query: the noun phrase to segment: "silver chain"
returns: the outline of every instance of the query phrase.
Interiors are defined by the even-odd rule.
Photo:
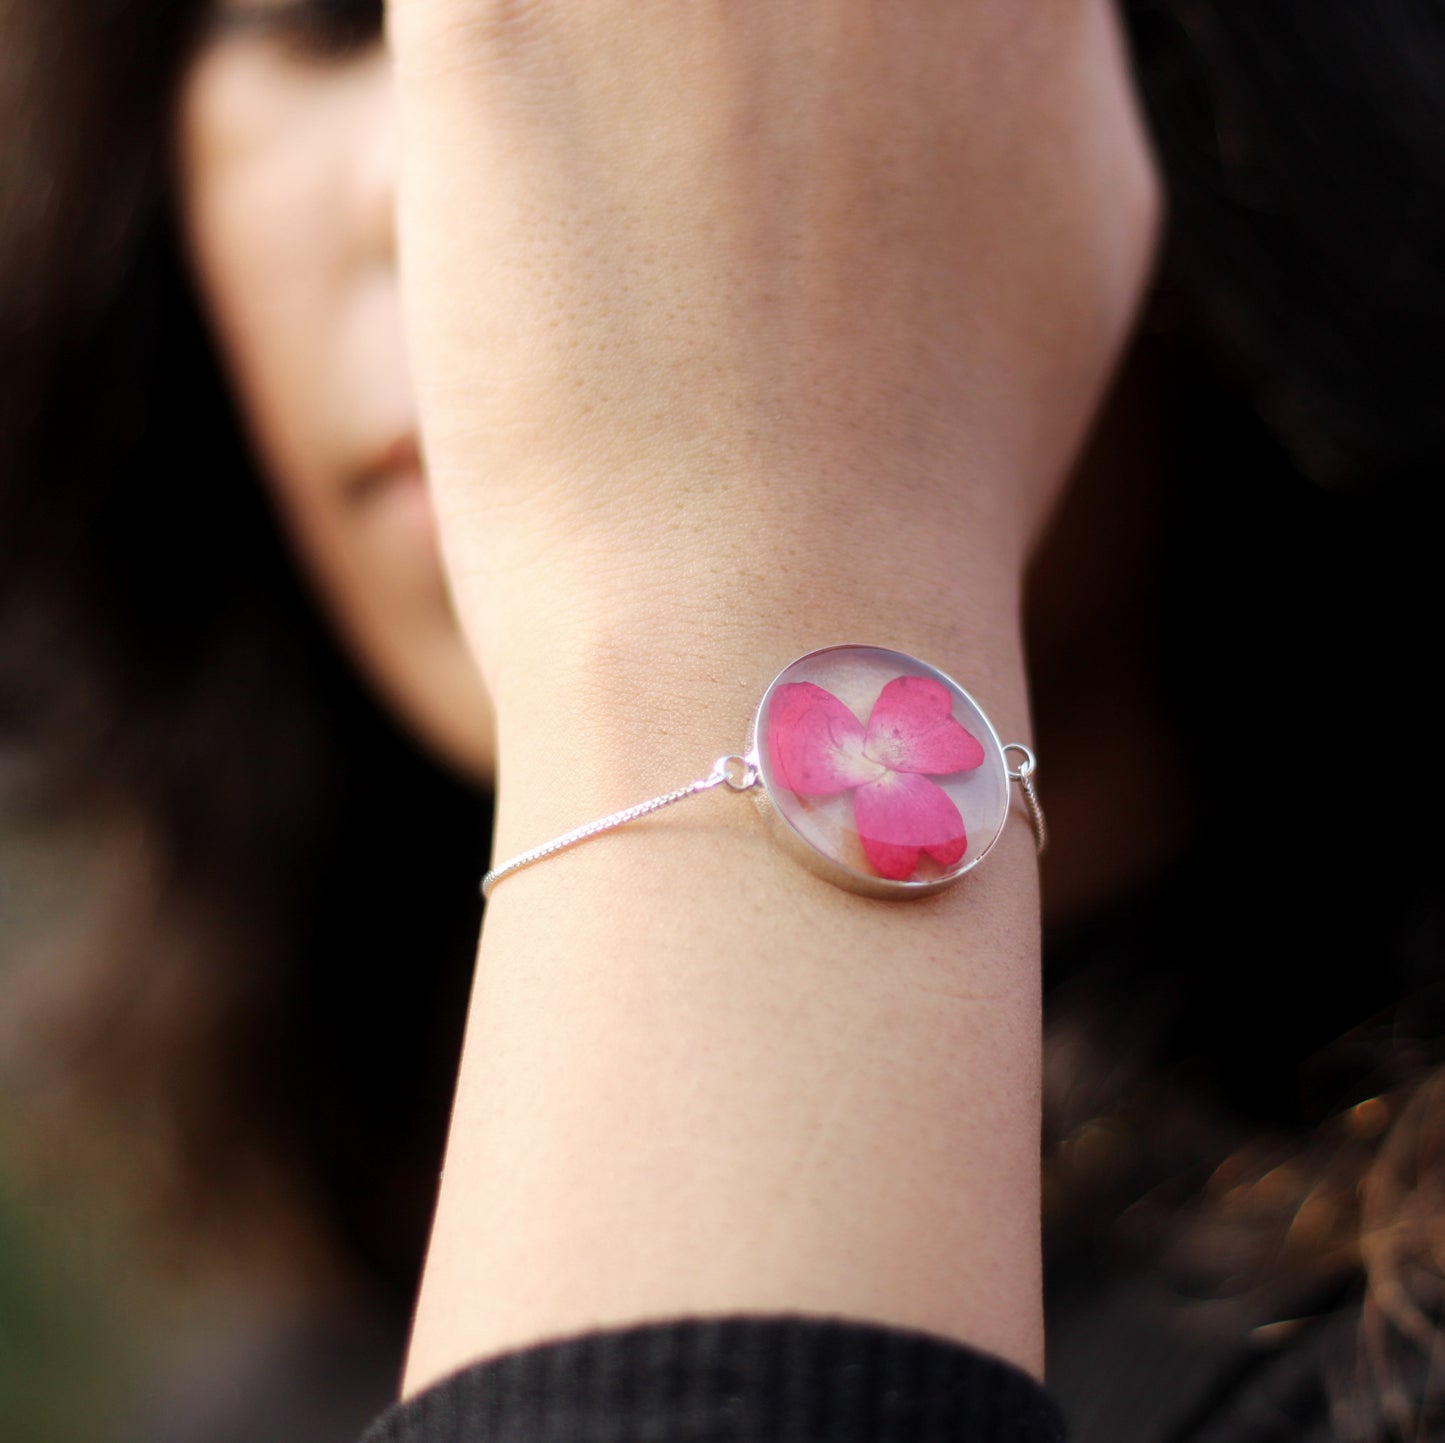
[[[1024,744],[1013,743],[1002,746],[1005,758],[1010,751],[1022,753],[1022,759],[1016,768],[1008,770],[1007,774],[1010,780],[1018,783],[1028,811],[1036,843],[1036,853],[1041,856],[1046,849],[1048,838],[1046,821],[1033,778],[1037,768],[1037,760],[1031,749]]]
[[[483,899],[488,899],[497,882],[513,872],[599,834],[619,827],[699,793],[723,785],[736,792],[745,791],[758,784],[759,777],[755,758],[729,755],[717,759],[709,775],[670,792],[639,803],[577,828],[526,852],[487,872],[480,883]]]
[[[677,789],[634,805],[579,827],[519,855],[488,871],[481,881],[481,895],[487,900],[498,881],[514,872],[599,834],[617,828],[704,791],[723,786],[734,792],[744,792],[758,785],[760,780],[756,752],[745,757],[731,754],[719,758],[708,775]],[[1033,779],[1038,764],[1033,752],[1024,744],[1013,743],[1003,746],[1005,757],[1012,750],[1023,754],[1017,767],[1007,770],[1008,780],[1018,783],[1028,811],[1038,854],[1042,855],[1047,844],[1047,828]]]

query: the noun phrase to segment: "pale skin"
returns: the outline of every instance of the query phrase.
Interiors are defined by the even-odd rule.
[[[444,561],[467,652],[495,708],[499,857],[697,775],[741,742],[761,688],[792,657],[837,640],[871,641],[923,656],[963,680],[1009,738],[1030,738],[1018,613],[1023,573],[1131,325],[1158,232],[1159,193],[1109,6],[1090,0],[1023,6],[977,3],[488,4],[478,0],[396,0],[388,16],[395,90],[402,316]],[[966,883],[922,903],[870,901],[826,885],[775,852],[746,800],[714,794],[506,879],[489,905],[439,1206],[407,1371],[408,1392],[496,1351],[607,1324],[736,1310],[833,1314],[926,1328],[1043,1372],[1038,1222],[1039,993],[1036,861],[1021,821]],[[183,101],[179,137],[197,259],[240,376],[265,345],[224,307],[234,263],[206,216],[210,105],[203,60]],[[400,669],[391,684],[423,735],[443,736],[445,708]],[[282,492],[304,556],[338,531],[307,525]],[[484,745],[453,741],[449,755],[485,771]]]

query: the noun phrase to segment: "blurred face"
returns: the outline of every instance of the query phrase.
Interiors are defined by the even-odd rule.
[[[211,24],[183,79],[175,121],[175,163],[182,230],[199,293],[285,529],[323,608],[362,672],[425,746],[480,781],[493,771],[493,734],[489,701],[456,622],[446,590],[417,441],[417,423],[404,346],[394,249],[395,133],[389,61],[381,40],[381,0],[212,0]]]

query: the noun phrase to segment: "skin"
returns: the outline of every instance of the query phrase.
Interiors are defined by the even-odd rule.
[[[380,35],[349,57],[306,51],[294,7],[272,0],[223,0],[180,89],[174,133],[180,218],[196,282],[280,515],[319,599],[360,669],[422,742],[466,776],[487,782],[495,765],[491,702],[457,622],[439,557],[435,520],[417,451],[417,414],[402,324],[395,250],[397,140],[393,75]]]
[[[416,437],[419,416],[406,351],[396,264],[397,121],[395,71],[380,34],[341,57],[310,47],[289,0],[221,0],[181,88],[173,136],[180,218],[194,274],[274,500],[320,601],[361,671],[425,746],[467,778],[489,784],[496,770],[492,700],[461,628],[440,554],[434,507],[405,442]],[[1152,605],[1137,546],[1122,548],[1111,515],[1148,516],[1154,506],[1152,476],[1169,462],[1150,448],[1156,400],[1147,377],[1134,376],[1119,392],[1071,484],[1067,525],[1056,524],[1033,565],[1034,689],[1070,718],[1048,741],[1048,785],[1053,843],[1045,863],[1049,915],[1061,920],[1126,891],[1178,845],[1185,783],[1172,767],[1168,724],[1148,690],[1143,653],[1124,633]],[[1108,697],[1109,725],[1104,733],[1089,722],[1098,707],[1076,694],[1081,674],[1068,655],[1082,651],[1111,657],[1111,674],[1086,672]],[[1157,759],[1150,771],[1116,761],[1144,753]],[[402,454],[378,461],[398,437]]]
[[[755,699],[781,663],[834,639],[876,640],[925,657],[965,680],[1009,738],[1031,739],[1019,619],[1024,576],[1131,325],[1158,230],[1159,195],[1108,5],[1068,0],[1032,7],[821,0],[812,7],[397,0],[388,12],[396,99],[375,56],[294,87],[239,40],[203,52],[182,95],[178,146],[189,237],[220,339],[303,560],[360,661],[418,728],[482,771],[487,750],[404,654],[402,588],[339,501],[366,445],[346,364],[382,269],[377,179],[395,105],[402,316],[457,634],[495,704],[500,856],[683,779],[739,744]],[[1043,1372],[1038,1217],[1039,939],[1036,867],[1026,829],[1014,826],[969,883],[913,905],[857,898],[777,859],[746,803],[715,795],[509,878],[489,907],[431,1253],[416,1316],[408,1390],[476,1357],[603,1323],[742,1309],[840,1314],[929,1329]],[[310,204],[316,179],[339,186],[297,230],[270,211]],[[311,155],[309,181],[281,141]]]

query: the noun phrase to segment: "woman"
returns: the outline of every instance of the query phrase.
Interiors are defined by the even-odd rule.
[[[408,326],[431,480],[466,646],[438,606],[437,575],[407,561],[418,521],[389,293],[390,72],[350,10],[224,5],[207,40],[156,37],[155,65],[183,72],[174,112],[182,247],[294,551],[336,633],[378,692],[432,750],[476,777],[493,753],[473,656],[499,709],[499,857],[688,778],[738,743],[762,682],[798,651],[857,634],[960,671],[1014,735],[1028,735],[1013,633],[1022,561],[1051,517],[1061,482],[1128,328],[1152,250],[1153,176],[1105,10],[874,28],[845,6],[775,26],[671,13],[561,22],[547,8],[396,7]],[[1411,1349],[1429,1338],[1413,1269],[1435,1257],[1423,1178],[1395,1189],[1427,1114],[1430,1028],[1396,1022],[1382,1061],[1347,1052],[1343,1069],[1300,1098],[1300,1064],[1333,1038],[1420,990],[1426,948],[1394,944],[1430,871],[1430,833],[1391,810],[1364,852],[1342,841],[1358,897],[1271,850],[1268,910],[1216,862],[1241,846],[1241,749],[1285,730],[1287,758],[1264,763],[1335,776],[1339,733],[1374,709],[1348,706],[1310,650],[1398,684],[1417,633],[1380,624],[1428,597],[1422,524],[1267,494],[1260,473],[1286,472],[1187,345],[1142,344],[1033,575],[1039,750],[1056,833],[1062,1057],[1120,1029],[1148,1082],[1090,1062],[1068,1088],[1051,1183],[1063,1192],[1052,1369],[1082,1436],[1203,1436],[1233,1412],[1236,1434],[1278,1406],[1279,1367],[1301,1364],[1297,1429],[1420,1420]],[[860,909],[772,866],[745,807],[638,830],[503,881],[490,926],[411,1380],[584,1325],[743,1311],[822,1313],[931,1334],[957,1378],[1014,1379],[988,1370],[966,1344],[1040,1371],[1032,1202],[1034,990],[1026,839],[1017,827],[945,907]],[[369,817],[360,883],[325,829],[289,842],[298,788],[324,788],[326,733],[274,735],[283,664],[331,698],[348,688],[287,619],[301,614],[241,488],[199,492],[192,464],[148,462],[144,448],[196,442],[158,416],[96,501],[129,529],[106,535],[94,567],[126,567],[92,594],[123,649],[82,609],[85,593],[52,600],[134,694],[124,713],[137,737],[214,738],[207,709],[255,727],[244,764],[274,783],[292,776],[285,810],[221,764],[231,812],[199,796],[194,764],[168,751],[159,770],[80,715],[63,740],[104,762],[109,799],[165,838],[173,933],[194,945],[208,921],[276,969],[271,995],[213,1003],[235,1061],[207,1069],[246,1101],[268,1165],[244,1180],[271,1195],[317,1166],[304,1135],[279,1149],[268,1097],[313,1096],[324,1034],[296,1024],[375,985],[378,1008],[399,1002],[384,959],[415,953],[425,898],[398,896],[395,933],[357,913],[397,886],[372,849],[423,835],[447,858],[414,860],[419,889],[476,852],[444,842],[446,823]],[[1253,192],[1194,188],[1196,55],[1216,108],[1217,165],[1232,185],[1272,143],[1272,117],[1240,58],[1288,53],[1282,38],[1183,10],[1140,9],[1140,75],[1154,85],[1157,145],[1175,185],[1171,299],[1180,295],[1261,377],[1256,395],[1328,480],[1355,473],[1401,491],[1439,453],[1432,414],[1404,384],[1357,375],[1359,347],[1307,345],[1249,301],[1298,280],[1330,209],[1282,205],[1274,166]],[[74,439],[74,399],[99,389],[119,411],[120,435],[138,428],[113,375],[102,388],[65,353],[6,390],[25,402],[8,480],[100,470]],[[74,227],[99,253],[34,261],[49,285],[16,288],[84,316],[138,253],[95,224]],[[15,594],[56,586],[73,510],[34,502],[15,508]],[[1227,1256],[1234,1275],[1267,1286],[1209,1318],[1209,1348],[1171,1301],[1179,1267]],[[1125,1232],[1151,1245],[1140,1271],[1097,1262],[1090,1208],[1119,1213],[1158,1173],[1186,1191],[1153,1195]],[[1379,1285],[1364,1300],[1370,1361],[1405,1386],[1330,1378],[1338,1325],[1361,1322],[1357,1278],[1368,1262]],[[96,179],[160,203],[153,130],[109,154]],[[323,1189],[351,1227],[374,1187],[377,1144],[361,1137]],[[142,67],[101,65],[76,102],[124,109],[126,84],[154,94],[154,126],[173,114]],[[285,1016],[295,1032],[295,1087],[257,1089],[247,1072]],[[1206,432],[1220,463],[1247,473],[1238,501],[1175,476]],[[1281,208],[1245,263],[1230,264],[1223,206]],[[1439,301],[1414,285],[1394,329],[1395,352],[1438,333]],[[1271,624],[1290,638],[1282,661],[1236,615],[1288,582]],[[1335,795],[1290,796],[1292,833],[1313,840],[1341,809]],[[1366,939],[1373,964],[1302,1006],[1299,991]],[[165,542],[158,515],[190,535],[246,536],[232,558]],[[398,743],[362,736],[357,773],[382,786]],[[834,1397],[836,1346],[787,1376]],[[79,186],[61,191],[141,230],[147,213]],[[1261,1326],[1294,1322],[1290,1345],[1268,1356],[1243,1348]],[[1321,64],[1339,66],[1348,23],[1317,19]],[[1348,534],[1363,577],[1342,597],[1335,535]],[[1350,136],[1388,135],[1385,109],[1359,101]],[[332,868],[347,900],[334,911],[302,869]],[[1186,960],[1153,997],[1139,985],[1165,954]],[[1135,1334],[1165,1340],[1164,1362],[1139,1374]],[[158,373],[143,390],[164,402],[196,377]],[[1348,1197],[1363,1176],[1372,1227],[1363,1243]],[[1231,709],[1213,683],[1223,659],[1247,701]],[[1419,1334],[1396,1367],[1381,1323]],[[330,1079],[339,1109],[377,1081]],[[1180,1156],[1118,1160],[1180,1136]],[[368,1218],[373,1258],[400,1230]],[[737,1324],[721,1354],[768,1337]]]

